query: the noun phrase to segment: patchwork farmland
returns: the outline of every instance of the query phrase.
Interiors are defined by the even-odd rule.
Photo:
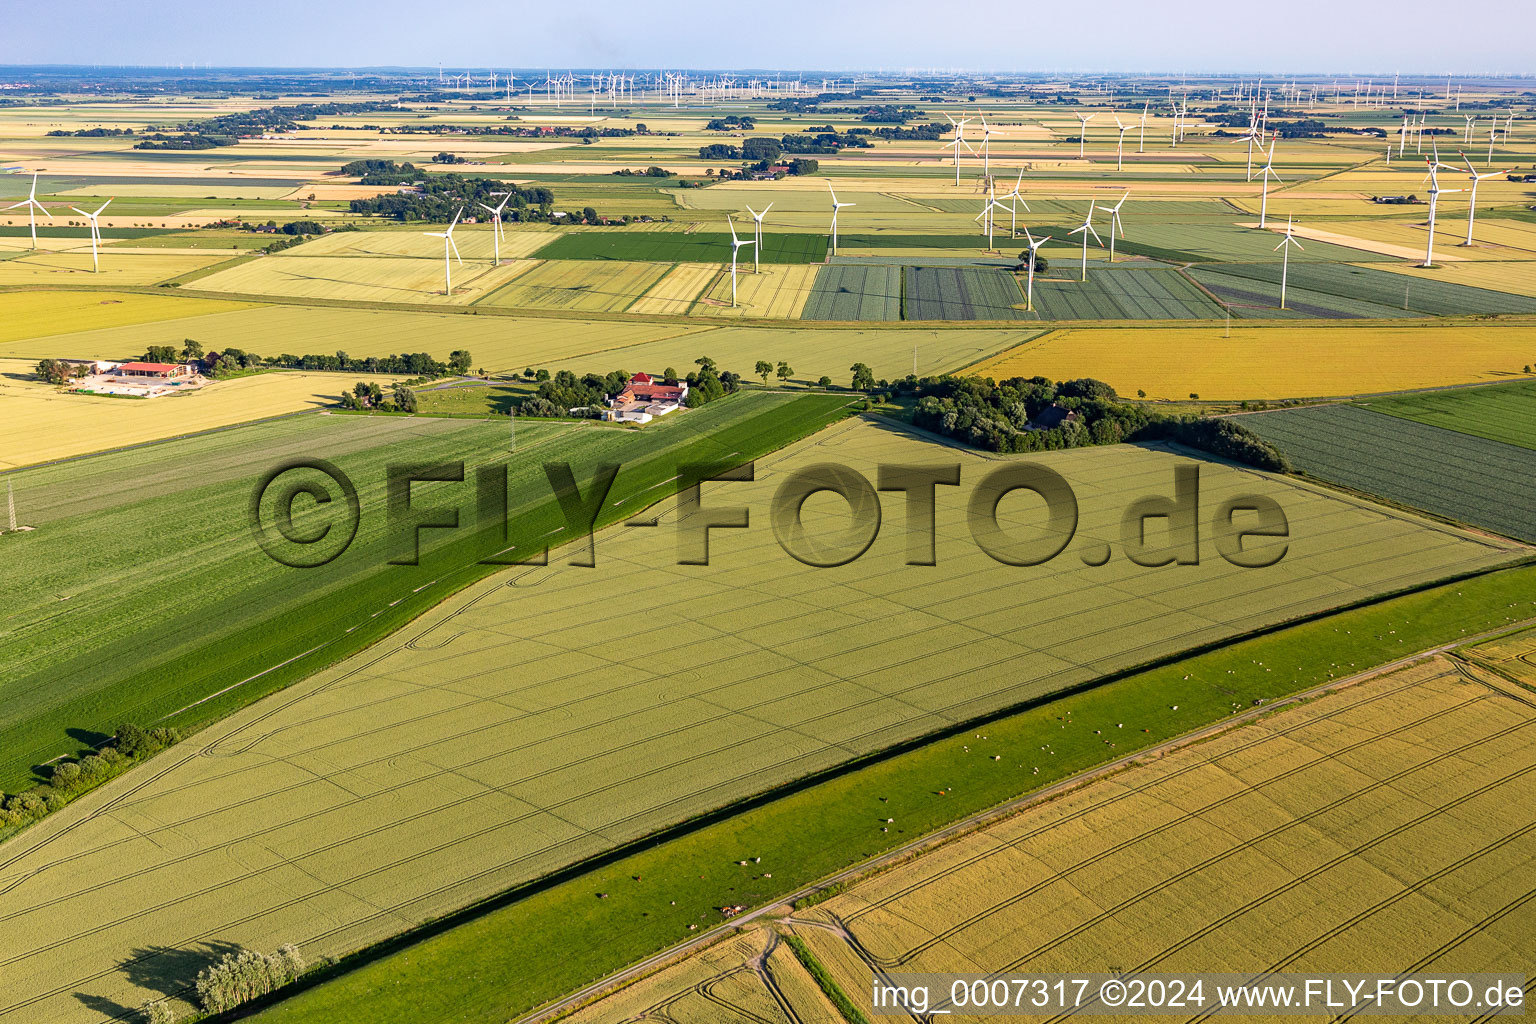
[[[833,264],[819,270],[812,291],[802,312],[802,319],[855,321],[862,320],[900,320],[902,313],[902,268],[898,266]]]
[[[815,574],[778,551],[770,530],[714,538],[708,572],[668,571],[675,583],[665,593],[638,584],[677,558],[672,531],[618,529],[597,537],[602,576],[554,566],[512,569],[451,597],[392,639],[205,729],[140,786],[70,805],[7,844],[5,875],[25,879],[10,889],[4,955],[27,997],[8,1001],[3,1015],[45,1022],[67,1016],[76,991],[131,1004],[144,996],[134,980],[165,949],[217,935],[256,949],[294,939],[315,952],[339,953],[704,810],[872,749],[1205,642],[1431,578],[1507,561],[1515,549],[1290,482],[1207,463],[1202,470],[1202,502],[1261,489],[1283,504],[1299,549],[1276,568],[1238,569],[1217,558],[1203,560],[1196,574],[1157,577],[1123,559],[1093,568],[1074,556],[1024,574],[989,560],[968,536],[964,495],[940,494],[936,575],[915,591],[896,574],[907,540],[894,531],[853,564]],[[1181,455],[1114,446],[1046,457],[1084,496],[1079,534],[1088,545],[1110,536],[1130,497],[1169,487]],[[760,461],[761,484],[737,485],[755,520],[785,471],[830,458],[869,474],[878,463],[924,458],[925,442],[864,423],[847,423]],[[105,884],[123,894],[107,926],[65,912]],[[630,652],[627,672],[613,675],[585,643],[596,632]],[[114,951],[130,932],[144,950],[126,973]],[[751,623],[752,651],[731,640],[732,623]],[[952,451],[972,477],[987,460]],[[618,587],[636,599],[619,606],[598,597]],[[796,657],[765,657],[763,643],[795,649]],[[524,667],[514,680],[494,671],[510,659]],[[124,817],[143,823],[136,838],[121,833]],[[69,972],[56,971],[57,951],[68,950]],[[170,829],[179,837],[173,849],[154,837]],[[573,690],[573,678],[610,680]]]
[[[1444,390],[1366,400],[1359,403],[1362,408],[1503,443],[1536,449],[1536,381],[1520,381],[1514,383]]]
[[[1022,307],[1023,296],[1014,277],[1005,271],[989,269],[919,266],[911,266],[904,269],[903,317],[909,320],[990,320],[1021,319],[1027,316]]]

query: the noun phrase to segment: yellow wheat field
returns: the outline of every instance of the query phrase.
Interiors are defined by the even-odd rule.
[[[88,246],[64,252],[38,251],[0,262],[0,285],[145,285],[154,284],[230,259],[229,253],[167,249],[143,250],[132,252],[107,247],[100,250],[100,271],[94,273],[91,250]],[[65,240],[71,247],[76,240]]]
[[[667,273],[668,265],[614,261],[584,261],[540,261],[510,283],[485,296],[481,304],[495,306],[577,310],[595,312],[616,312],[625,310]],[[521,261],[526,267],[530,261]]]
[[[164,321],[244,308],[251,304],[213,299],[122,293],[48,291],[0,293],[0,356],[28,357],[97,358],[106,354],[59,350],[50,342],[20,345],[21,341],[98,328]]]
[[[1169,328],[1076,328],[1059,330],[968,369],[969,373],[997,378],[1040,375],[1059,380],[1087,376],[1107,381],[1123,396],[1144,392],[1153,399],[1266,399],[1343,396],[1504,379],[1515,375],[1536,356],[1536,326],[1379,326],[1267,328],[1234,323],[1227,338],[1223,325]]]
[[[463,305],[481,298],[505,282],[529,269],[523,260],[493,267],[488,259],[452,263],[452,296],[444,294],[444,265],[440,254],[436,257],[360,257],[288,255],[266,256],[220,271],[185,286],[190,291],[248,294],[276,298],[288,297],[338,299],[373,302],[425,303]]]
[[[1437,252],[1435,269],[1427,270],[1414,266],[1379,262],[1369,264],[1370,269],[1379,269],[1422,279],[1432,275],[1432,280],[1524,295],[1536,295],[1536,260],[1493,261],[1489,260],[1442,263]]]
[[[730,307],[730,274],[723,271],[702,300],[693,308],[693,314],[728,317],[757,317],[797,319],[808,300],[819,267],[812,266],[771,265],[756,274],[738,269],[737,307]]]
[[[631,312],[661,315],[684,315],[688,313],[695,301],[721,271],[720,266],[715,264],[682,263],[674,266],[629,308]]]
[[[395,256],[435,258],[441,261],[443,242],[421,231],[340,231],[318,237],[278,256],[283,259],[298,256],[354,256],[358,257]],[[455,230],[454,237],[460,256],[466,260],[491,259],[495,251],[490,225],[463,225]],[[500,243],[500,253],[503,260],[528,256],[554,239],[555,232],[507,229]]]
[[[33,365],[31,361],[0,358],[0,468],[39,463],[304,410],[334,405],[340,393],[356,383],[356,375],[292,371],[266,373],[212,384],[200,390],[152,399],[111,398],[74,394],[29,379]],[[394,378],[379,377],[379,383],[386,389]]]

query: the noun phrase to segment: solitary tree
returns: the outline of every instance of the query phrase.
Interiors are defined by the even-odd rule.
[[[766,386],[769,375],[773,372],[774,368],[771,362],[763,360],[758,360],[755,365],[755,371],[762,379]]]
[[[859,362],[850,367],[853,376],[851,386],[853,390],[866,392],[874,390],[875,384],[871,369],[865,363]]]
[[[786,382],[793,376],[794,370],[784,361],[780,361],[777,366],[776,370],[776,374],[779,379]]]
[[[833,386],[833,381],[829,376],[823,375],[817,380],[817,386],[823,388],[829,388]]]

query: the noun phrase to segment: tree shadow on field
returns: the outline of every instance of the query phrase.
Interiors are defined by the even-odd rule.
[[[68,727],[65,731],[70,738],[80,744],[82,748],[88,747],[98,749],[112,738],[111,734],[95,730],[76,727]]]
[[[233,942],[210,942],[188,949],[158,946],[134,949],[120,967],[122,976],[133,986],[153,992],[146,1001],[164,997],[180,997],[195,1003],[194,987],[197,975],[202,970],[217,963],[226,954],[238,954],[242,947]],[[74,997],[86,1007],[108,1019],[137,1019],[140,1007],[128,1007],[104,997],[77,991]]]

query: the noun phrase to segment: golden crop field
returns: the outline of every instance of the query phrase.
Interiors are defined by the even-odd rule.
[[[164,322],[212,313],[247,308],[252,304],[222,300],[122,293],[48,291],[0,295],[6,314],[0,321],[0,356],[24,357],[88,357],[82,353],[58,350],[47,342],[25,345],[16,343],[63,334],[124,325]]]
[[[1527,629],[1506,636],[1497,638],[1467,649],[1465,653],[1480,664],[1488,665],[1532,687],[1536,687],[1536,629]]]
[[[699,296],[712,280],[720,274],[721,268],[714,264],[681,263],[673,266],[641,297],[628,308],[631,312],[648,314],[680,316],[688,313]]]
[[[1454,207],[1448,200],[1438,211],[1436,225],[1436,259],[1452,262],[1459,260],[1536,260],[1536,238],[1524,225],[1482,217],[1474,224],[1474,239],[1478,244],[1468,248],[1459,244],[1465,240],[1466,222],[1465,207]],[[1339,234],[1399,247],[1422,260],[1426,241],[1427,211],[1424,220],[1386,220],[1327,222],[1326,228]]]
[[[617,261],[542,261],[504,286],[488,291],[478,302],[490,306],[557,309],[594,312],[624,311],[665,275],[669,268],[667,264],[634,263]]]
[[[1228,400],[1344,396],[1505,379],[1516,377],[1536,352],[1536,329],[1528,326],[1394,327],[1260,327],[1234,321],[1228,338],[1222,323],[1199,327],[1099,328],[1064,328],[969,368],[966,372],[997,378],[1040,375],[1061,380],[1083,375],[1104,380],[1126,397],[1144,390],[1148,398],[1182,400],[1194,393],[1204,399]]]
[[[1506,261],[1471,261],[1448,263],[1438,266],[1432,271],[1413,266],[1390,263],[1373,263],[1370,267],[1422,279],[1432,275],[1436,281],[1527,295],[1536,295],[1536,260]]]
[[[871,1015],[871,972],[1333,972],[1346,963],[1385,973],[1513,971],[1536,955],[1530,892],[1536,825],[1509,810],[1536,801],[1536,713],[1528,696],[1508,683],[1437,658],[1329,694],[1132,767],[925,852],[778,923],[759,926],[575,1013],[577,1024],[607,1024],[688,1010],[703,1015],[718,990],[742,1001],[721,1008],[721,1019],[794,1020],[772,996],[777,992],[797,1015],[802,998],[819,1003],[819,994],[778,984],[778,974],[757,967],[756,956],[781,930],[798,934],[861,1010]],[[967,746],[973,757],[991,758],[996,747],[980,735]],[[1067,721],[1066,730],[1112,727],[1114,723]],[[1048,756],[1008,750],[1006,760]],[[980,1020],[957,1011],[946,1020]]]
[[[149,285],[228,260],[231,254],[198,250],[146,249],[131,253],[111,247],[100,250],[100,272],[94,272],[89,245],[66,252],[50,252],[43,250],[0,261],[0,285],[38,285],[61,286],[84,285]]]
[[[17,345],[0,344],[0,355],[123,358],[140,358],[151,344],[181,344],[186,337],[199,341],[208,352],[233,347],[271,357],[288,350],[298,355],[346,350],[354,354],[424,352],[444,361],[454,349],[469,349],[477,367],[499,374],[576,358],[583,359],[585,369],[612,370],[623,362],[619,354],[635,347],[673,341],[691,354],[680,362],[687,365],[710,349],[683,340],[712,332],[706,325],[630,323],[406,311],[314,308],[274,304],[238,308],[239,303],[226,303],[230,311],[194,315],[173,321],[79,331]],[[176,300],[207,303],[215,300]]]
[[[281,259],[295,256],[403,256],[442,259],[443,239],[431,237],[420,230],[394,231],[339,231],[317,237],[293,249],[278,254]],[[557,237],[553,231],[520,228],[507,230],[499,245],[503,260],[528,256]],[[454,236],[461,257],[467,260],[491,260],[494,253],[493,237],[489,226],[465,225],[455,229]]]
[[[771,265],[756,274],[738,269],[737,307],[730,307],[730,274],[723,271],[705,296],[694,308],[694,314],[729,317],[761,317],[797,320],[811,293],[819,267],[814,265]]]
[[[8,879],[0,939],[12,999],[0,1000],[0,1021],[52,1024],[75,1013],[78,993],[135,1006],[147,996],[137,966],[159,948],[186,948],[207,937],[261,949],[295,941],[309,957],[340,954],[658,828],[865,752],[1178,650],[1454,572],[1505,562],[1522,550],[1284,479],[1213,463],[1201,464],[1201,503],[1259,492],[1277,500],[1290,521],[1292,552],[1270,568],[1235,568],[1206,547],[1200,564],[1175,573],[1143,569],[1123,557],[1088,566],[1134,498],[1170,492],[1181,454],[1129,445],[1036,455],[1072,483],[1082,511],[1076,542],[1059,559],[1027,571],[993,562],[972,540],[965,516],[970,487],[1000,460],[953,448],[937,454],[928,442],[878,423],[851,419],[758,461],[755,483],[711,486],[705,503],[745,503],[754,527],[713,536],[708,567],[678,567],[674,502],[658,507],[661,529],[608,529],[595,538],[599,572],[568,568],[556,551],[548,568],[515,567],[462,590],[392,637],[211,726],[157,758],[152,771],[107,784],[12,839],[0,854],[0,878]],[[879,464],[960,463],[963,486],[939,489],[936,562],[916,589],[901,571],[908,545],[896,510],[864,557],[834,569],[811,570],[780,550],[768,525],[768,502],[788,471],[830,459],[873,478]],[[812,499],[803,518],[813,538],[848,526],[842,502]],[[998,506],[1006,530],[1026,530],[1032,506],[1017,496]]]
[[[149,399],[111,398],[65,393],[59,388],[30,379],[33,362],[0,357],[0,434],[5,440],[0,449],[0,469],[75,456],[298,411],[333,406],[342,390],[349,390],[356,381],[355,375],[293,371],[271,372],[214,383],[198,391]],[[386,388],[394,378],[378,376],[376,381]]]
[[[247,294],[276,297],[291,296],[385,303],[396,302],[464,305],[481,299],[507,281],[531,269],[526,261],[507,262],[496,268],[486,259],[452,264],[452,296],[444,294],[444,268],[440,251],[437,257],[378,257],[358,258],[278,254],[274,256],[262,256],[187,284],[186,291]]]

